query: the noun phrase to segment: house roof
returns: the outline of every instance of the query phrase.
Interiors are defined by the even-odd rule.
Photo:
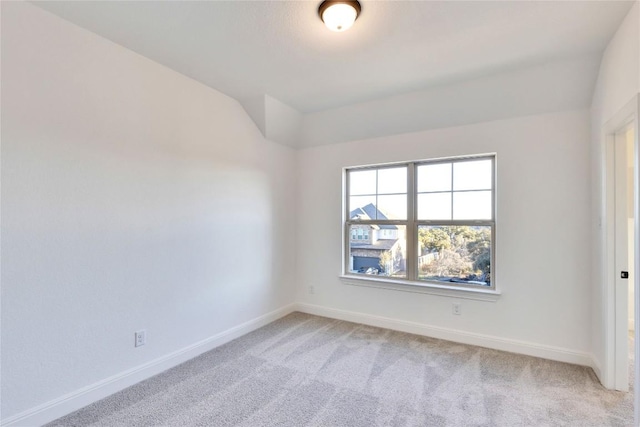
[[[392,248],[398,241],[398,239],[385,239],[376,241],[377,242],[373,244],[362,244],[352,243],[350,246],[351,249],[357,249],[380,250],[388,250]]]
[[[388,220],[389,218],[383,213],[374,205],[374,204],[370,203],[366,205],[355,209],[350,212],[350,219],[375,220]],[[397,226],[393,225],[376,225],[381,229],[397,229]]]

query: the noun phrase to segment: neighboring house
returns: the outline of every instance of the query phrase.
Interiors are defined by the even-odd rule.
[[[365,272],[370,268],[378,274],[391,275],[405,269],[405,238],[403,228],[393,225],[357,224],[350,227],[350,256],[349,263],[351,271],[358,271]],[[371,203],[365,206],[350,211],[350,219],[371,220],[385,220],[389,219]]]

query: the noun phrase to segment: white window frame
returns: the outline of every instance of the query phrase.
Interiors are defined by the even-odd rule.
[[[372,165],[343,168],[343,230],[343,265],[341,277],[347,284],[377,287],[413,292],[453,296],[460,296],[459,290],[468,293],[463,298],[486,300],[494,300],[500,293],[496,287],[496,266],[495,262],[496,240],[496,153],[475,155]],[[417,220],[417,181],[416,166],[428,164],[449,163],[453,164],[473,160],[492,160],[491,193],[491,220]],[[451,283],[418,279],[418,228],[425,225],[438,226],[457,225],[482,226],[491,226],[491,281],[489,286],[460,283]],[[354,220],[350,219],[349,195],[349,171],[376,170],[407,166],[407,220]],[[381,225],[401,225],[406,227],[406,279],[358,274],[348,271],[350,248],[349,230],[351,226],[360,224]],[[451,194],[455,194],[452,187]]]

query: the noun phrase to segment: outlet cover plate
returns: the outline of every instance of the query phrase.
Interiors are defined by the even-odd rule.
[[[144,330],[140,330],[135,332],[135,347],[145,346],[146,342],[146,331]]]

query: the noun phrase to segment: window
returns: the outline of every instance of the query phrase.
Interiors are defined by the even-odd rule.
[[[394,277],[418,284],[435,284],[468,287],[495,288],[492,280],[495,225],[495,156],[484,156],[413,162],[393,165],[373,166],[346,169],[346,209],[345,236],[352,236],[345,244],[345,274]]]

